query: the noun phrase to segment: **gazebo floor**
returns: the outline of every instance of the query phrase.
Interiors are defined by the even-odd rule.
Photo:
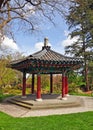
[[[22,96],[15,96],[7,99],[8,102],[18,105],[22,107],[23,107],[34,110],[43,109],[51,109],[55,108],[53,109],[60,108],[74,107],[78,107],[82,105],[83,103],[82,99],[80,97],[76,96],[71,96],[67,97],[67,100],[62,100],[60,95],[58,94],[42,94],[42,101],[36,101],[36,95],[27,95],[26,98],[22,98]]]

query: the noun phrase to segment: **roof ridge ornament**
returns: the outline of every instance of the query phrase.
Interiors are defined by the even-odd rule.
[[[44,39],[44,46],[42,47],[42,51],[43,49],[50,50],[50,46],[48,45],[49,41],[47,37],[45,38]]]
[[[45,38],[44,39],[44,46],[48,46],[48,43],[49,41],[47,37]]]

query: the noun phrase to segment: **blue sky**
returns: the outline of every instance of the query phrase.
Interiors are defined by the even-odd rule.
[[[55,20],[55,26],[51,23],[47,22],[43,24],[42,25],[39,32],[38,32],[31,34],[21,33],[16,35],[16,37],[17,43],[20,49],[24,51],[24,53],[29,54],[34,53],[34,52],[39,50],[41,46],[42,45],[41,42],[43,42],[45,37],[48,37],[52,49],[58,52],[63,53],[64,47],[63,45],[62,47],[62,41],[66,39],[67,39],[67,37],[65,33],[67,30],[67,25],[66,25],[64,20],[59,16],[57,15],[54,20]],[[39,46],[40,44],[40,47]]]
[[[49,42],[51,45],[51,47],[53,50],[62,54],[64,54],[64,46],[70,44],[72,44],[72,42],[76,41],[76,38],[71,40],[70,37],[67,36],[68,32],[68,28],[64,20],[65,19],[63,19],[58,15],[57,14],[54,20],[55,22],[55,27],[52,23],[46,22],[44,22],[40,28],[41,29],[37,32],[32,33],[34,34],[30,33],[23,33],[19,31],[20,32],[16,32],[15,39],[16,37],[16,44],[12,39],[8,39],[8,37],[4,42],[4,44],[9,46],[11,48],[22,52],[26,55],[32,54],[37,51],[40,50],[42,45],[43,45],[44,39],[46,37],[48,37],[49,41]]]

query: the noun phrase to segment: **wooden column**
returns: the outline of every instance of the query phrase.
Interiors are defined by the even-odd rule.
[[[64,100],[68,99],[65,97],[65,73],[63,73],[62,76],[62,99]]]
[[[68,78],[69,77],[65,76],[65,95],[68,96]]]
[[[37,99],[35,100],[40,101],[42,101],[41,96],[41,75],[39,74],[37,74]]]
[[[32,75],[32,94],[34,94],[34,77],[35,77],[33,73]]]
[[[54,93],[53,92],[53,74],[50,74],[50,94]]]
[[[25,97],[26,95],[26,72],[23,72],[23,85],[22,92],[22,96]]]

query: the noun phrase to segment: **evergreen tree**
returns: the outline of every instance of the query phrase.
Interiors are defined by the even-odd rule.
[[[84,59],[84,75],[86,83],[86,89],[89,90],[88,77],[88,64],[93,53],[93,27],[92,29],[93,23],[93,15],[92,17],[93,12],[92,5],[93,5],[93,1],[91,0],[90,1],[86,0],[72,0],[69,9],[69,13],[66,17],[66,20],[69,26],[69,29],[73,29],[71,31],[71,38],[76,37],[78,37],[78,41],[69,46],[66,47],[65,50],[66,48],[66,53],[72,53],[76,56],[82,56]]]

